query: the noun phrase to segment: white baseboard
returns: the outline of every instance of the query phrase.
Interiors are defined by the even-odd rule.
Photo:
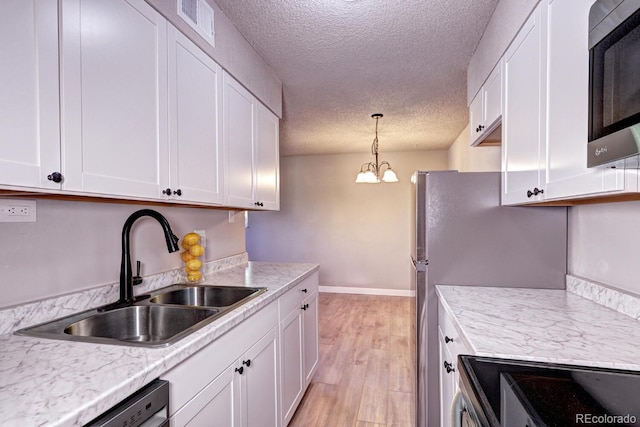
[[[384,289],[374,288],[345,287],[329,286],[319,286],[319,292],[330,293],[337,293],[354,294],[369,295],[392,296],[415,297],[415,291],[411,290]]]

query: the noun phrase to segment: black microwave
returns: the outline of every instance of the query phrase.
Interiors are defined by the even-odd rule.
[[[591,8],[589,16],[589,50],[590,54],[589,87],[589,118],[587,167],[600,166],[638,168],[640,149],[640,0],[597,0]]]

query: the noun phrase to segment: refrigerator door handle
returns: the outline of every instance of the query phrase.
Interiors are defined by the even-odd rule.
[[[413,265],[417,272],[418,271],[426,271],[427,269],[428,264],[428,260],[416,260],[411,254],[411,260]]]

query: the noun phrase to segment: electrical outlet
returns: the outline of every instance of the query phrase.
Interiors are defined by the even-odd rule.
[[[36,222],[36,200],[31,200],[6,198],[4,199],[0,199],[0,222]]]

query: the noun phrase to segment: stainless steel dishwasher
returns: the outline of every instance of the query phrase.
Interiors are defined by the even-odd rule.
[[[169,382],[162,380],[155,380],[150,383],[87,424],[83,427],[169,427]]]

